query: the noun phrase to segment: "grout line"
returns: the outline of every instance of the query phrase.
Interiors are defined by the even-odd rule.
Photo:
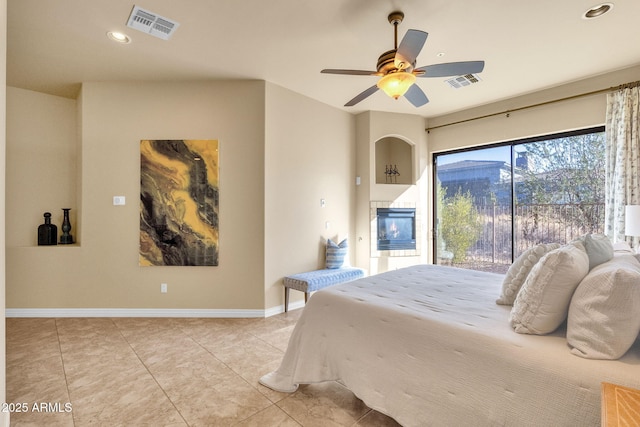
[[[360,422],[366,417],[371,414],[372,414],[373,410],[374,409],[369,409],[368,411],[364,413],[361,417],[356,420],[352,426],[354,427],[359,425]]]
[[[73,404],[70,394],[69,382],[67,376],[67,372],[61,343],[60,338],[60,334],[58,326],[58,319],[54,317],[54,323],[60,356],[63,372],[65,380],[65,385],[67,393],[68,400],[71,404],[73,409]],[[76,424],[75,413],[71,411],[72,420],[74,427]]]
[[[270,402],[270,405],[252,414],[241,420],[238,420],[237,424],[247,420],[261,412],[275,405],[275,402],[271,401],[268,397],[261,393],[259,389],[252,384],[239,373],[209,350],[206,346],[193,336],[179,326],[178,329],[192,340],[207,353],[225,367],[233,374],[246,383],[249,387],[257,392],[265,399]],[[229,326],[225,328],[225,332],[230,331],[238,331],[238,333],[254,336],[248,332],[244,331],[244,324],[239,326]]]
[[[167,393],[166,391],[158,381],[149,368],[144,362],[136,351],[131,344],[124,335],[112,317],[111,322],[118,333],[127,344],[136,357],[140,362],[150,376],[174,408],[179,415],[182,420],[184,421],[185,425],[190,426],[190,425],[184,417],[176,405]],[[176,329],[175,327],[171,326],[172,328]]]
[[[294,422],[301,427],[305,427],[300,422],[288,413],[283,409],[276,404],[274,403],[268,407],[263,409],[248,417],[244,419],[235,424],[237,424],[241,423],[275,406],[278,410],[282,411],[287,417],[290,420]]]

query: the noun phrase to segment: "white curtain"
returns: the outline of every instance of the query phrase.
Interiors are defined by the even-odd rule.
[[[624,225],[625,221],[625,205],[640,205],[640,103],[640,88],[637,83],[627,85],[607,95],[606,130],[606,155],[605,234],[615,242],[625,240],[637,248],[638,237],[625,237]]]

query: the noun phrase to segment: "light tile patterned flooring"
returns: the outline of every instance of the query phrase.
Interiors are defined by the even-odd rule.
[[[351,392],[336,382],[300,386],[297,392],[290,394],[276,392],[259,384],[258,379],[279,366],[290,335],[302,310],[293,311],[264,319],[142,318],[7,318],[6,323],[7,402],[13,403],[13,409],[27,409],[27,412],[11,412],[11,426],[304,426],[399,426],[394,420],[369,408]]]

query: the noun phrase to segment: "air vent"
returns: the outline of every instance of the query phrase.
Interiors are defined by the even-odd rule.
[[[449,84],[452,88],[459,89],[481,81],[481,80],[477,74],[468,74],[464,75],[455,77],[445,80],[445,82]]]
[[[128,20],[127,26],[142,32],[146,33],[164,40],[168,40],[179,26],[179,23],[158,15],[152,12],[143,9],[135,5]]]

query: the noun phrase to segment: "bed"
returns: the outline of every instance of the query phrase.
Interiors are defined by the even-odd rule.
[[[509,322],[511,307],[496,304],[505,275],[430,265],[417,265],[372,276],[318,291],[311,297],[294,330],[280,367],[259,380],[264,385],[281,392],[294,392],[300,384],[336,381],[342,383],[370,407],[392,417],[404,426],[600,426],[600,392],[602,381],[636,388],[640,387],[640,346],[637,341],[619,360],[594,360],[571,355],[566,336],[566,323],[554,332],[543,336],[515,333]]]

